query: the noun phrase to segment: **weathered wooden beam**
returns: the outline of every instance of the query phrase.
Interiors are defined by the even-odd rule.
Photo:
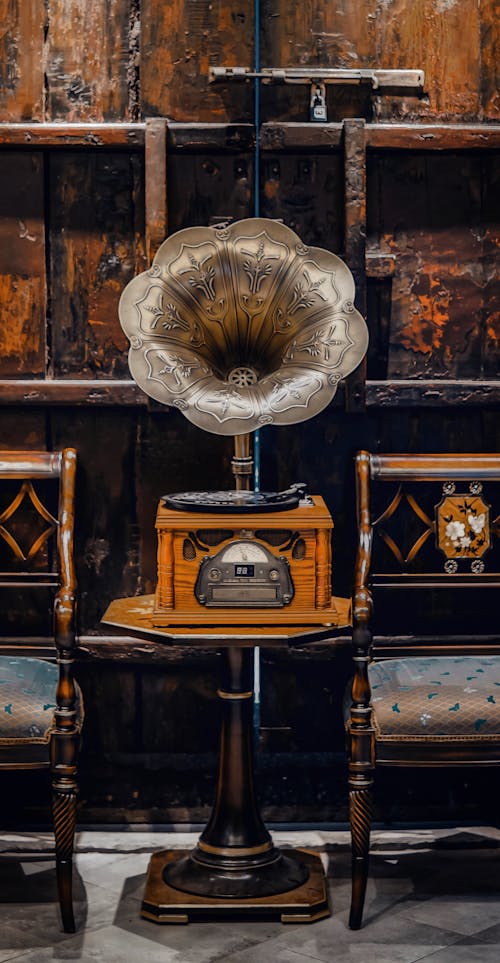
[[[168,129],[169,136],[168,143],[171,150],[197,152],[201,151],[226,152],[246,152],[252,150],[255,144],[254,125],[249,123],[234,124],[230,123],[214,123],[210,124],[169,122]]]
[[[77,379],[23,380],[10,379],[0,380],[0,405],[61,406],[67,405],[82,406],[108,406],[141,407],[149,405],[149,399],[132,380],[78,380]],[[366,381],[366,404],[370,407],[421,406],[430,407],[471,405],[476,406],[500,406],[500,381],[485,381],[423,380],[378,381]],[[157,408],[168,415],[168,405]],[[340,390],[333,404],[337,405],[342,394]]]
[[[355,304],[362,316],[366,317],[366,157],[365,124],[364,119],[349,119],[344,122],[344,178],[345,182],[344,247],[345,259],[353,274],[356,287]],[[365,404],[366,360],[364,360],[346,381],[346,410],[351,411],[363,411]]]
[[[0,380],[0,404],[59,405],[113,405],[128,406],[147,405],[148,399],[133,380],[111,380],[71,379],[42,380],[10,379]]]
[[[118,123],[42,123],[38,124],[26,123],[0,124],[0,146],[23,146],[31,148],[43,147],[72,149],[76,147],[89,148],[123,148],[131,150],[143,148],[145,139],[145,124],[126,124]]]
[[[168,231],[167,169],[167,135],[168,127],[166,118],[154,118],[146,119],[145,146],[145,220],[146,242],[146,255],[148,263],[152,261],[156,251],[167,235]]]
[[[80,662],[112,662],[116,664],[161,664],[168,665],[196,663],[198,665],[208,661],[213,663],[219,659],[219,652],[213,648],[194,647],[189,645],[168,645],[125,636],[80,636],[75,658]]]
[[[368,124],[366,130],[368,149],[439,150],[486,149],[498,149],[500,145],[500,124],[494,124],[451,124],[447,125],[439,124]]]
[[[98,148],[139,150],[144,148],[146,124],[142,123],[128,123],[112,122],[62,123],[0,123],[0,146],[60,148]],[[500,124],[365,124],[367,149],[437,150],[496,149],[500,148]],[[169,147],[176,151],[249,151],[254,146],[254,126],[249,123],[184,123],[172,121],[169,125]],[[325,150],[340,149],[343,135],[343,123],[285,122],[265,122],[260,129],[260,146],[263,151]]]
[[[409,124],[395,123],[393,124],[365,124],[366,149],[443,150],[482,149],[498,149],[500,145],[500,124]],[[341,148],[344,124],[338,123],[281,122],[268,122],[262,125],[260,133],[260,146],[263,151],[300,150],[321,151]]]
[[[466,405],[471,406],[495,406],[500,404],[500,381],[444,380],[416,380],[382,381],[368,381],[366,385],[366,397],[367,407],[437,407],[444,406],[449,407]]]
[[[260,127],[260,146],[263,151],[300,150],[318,150],[341,149],[344,128],[342,123],[333,123],[267,122]]]

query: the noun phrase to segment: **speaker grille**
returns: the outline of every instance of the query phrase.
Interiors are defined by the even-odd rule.
[[[194,560],[196,557],[196,549],[194,543],[189,538],[185,538],[183,544],[183,558],[188,561]]]
[[[288,530],[258,530],[255,534],[257,538],[275,547],[280,546],[291,539],[292,535],[292,532]]]
[[[226,540],[231,538],[234,536],[234,532],[230,530],[216,529],[209,529],[207,530],[198,530],[196,533],[196,537],[198,541],[208,546],[215,546]]]

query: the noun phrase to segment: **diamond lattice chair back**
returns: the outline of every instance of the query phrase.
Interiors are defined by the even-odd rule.
[[[75,636],[75,599],[76,585],[73,556],[74,503],[76,463],[76,450],[69,448],[59,452],[0,452],[0,587],[2,606],[2,620],[0,646],[0,770],[50,769],[52,778],[54,823],[58,890],[64,930],[72,933],[75,928],[72,901],[72,859],[75,827],[77,756],[83,712],[81,693],[73,679]],[[47,593],[53,618],[52,641],[55,645],[56,662],[24,655],[23,651],[35,652],[41,641],[33,638],[33,628],[47,612]]]
[[[361,452],[356,457],[357,507],[359,536],[353,606],[353,640],[354,674],[346,721],[348,739],[353,885],[350,925],[355,930],[361,925],[367,879],[374,771],[376,766],[496,766],[500,760],[500,664],[498,622],[498,591],[500,587],[500,455],[379,455]]]

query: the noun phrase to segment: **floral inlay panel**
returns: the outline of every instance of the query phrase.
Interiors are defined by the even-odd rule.
[[[480,559],[491,546],[489,508],[482,496],[476,496],[469,494],[459,494],[451,496],[445,496],[436,508],[437,524],[437,542],[439,549],[443,552],[447,559]]]

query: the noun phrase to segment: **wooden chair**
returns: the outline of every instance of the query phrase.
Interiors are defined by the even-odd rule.
[[[367,879],[374,772],[375,766],[491,766],[500,763],[500,659],[498,641],[500,508],[492,508],[500,480],[500,455],[377,455],[362,451],[356,457],[357,503],[359,534],[353,606],[353,641],[354,671],[352,701],[347,716],[353,888],[349,926],[357,930],[361,924]],[[378,633],[377,614],[385,632],[400,632],[384,639]]]
[[[14,625],[16,638],[2,638],[0,656],[0,770],[10,770],[51,768],[58,890],[64,931],[75,932],[72,899],[72,859],[75,829],[77,756],[83,712],[81,695],[73,679],[75,636],[75,577],[73,557],[73,542],[76,451],[69,447],[60,452],[0,452],[0,574],[2,633],[11,629],[12,612],[22,606],[25,594],[32,598],[44,592],[41,610],[47,610],[47,596],[53,613],[53,633],[57,654],[57,663],[21,654],[38,650],[34,640],[20,634],[20,624]],[[56,495],[52,511],[46,506],[50,495]],[[32,603],[23,605],[25,618],[32,609]]]

